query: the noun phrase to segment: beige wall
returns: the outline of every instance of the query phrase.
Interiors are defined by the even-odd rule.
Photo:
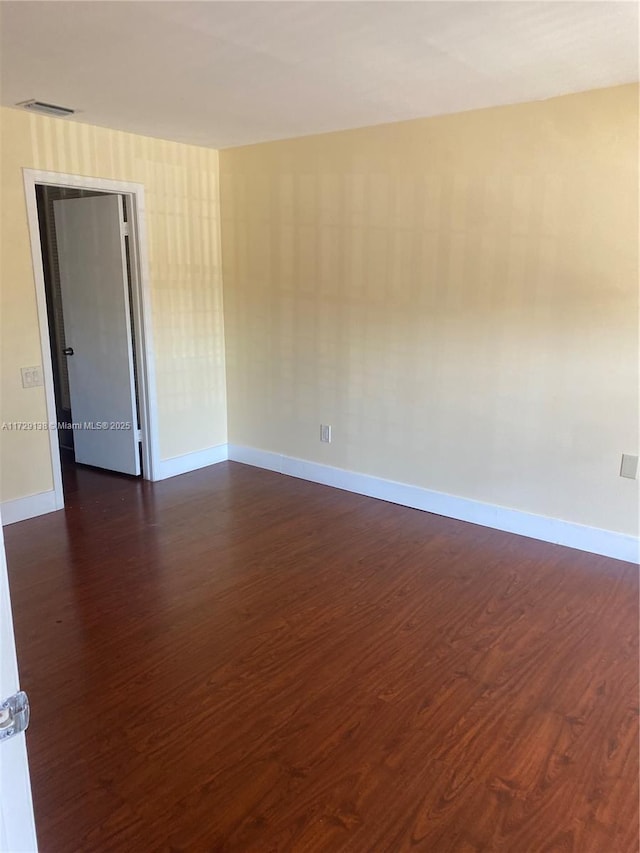
[[[626,533],[637,531],[637,483],[618,477],[620,452],[638,453],[638,87],[625,86],[535,103],[249,147],[220,152],[230,441],[514,508]],[[220,261],[217,152],[3,109],[1,133],[1,420],[47,420],[43,389],[22,390],[19,367],[42,363],[21,169],[25,167],[141,182],[146,189],[162,458],[167,458],[226,442],[225,364]],[[52,488],[51,462],[45,433],[1,433],[0,498],[9,500]],[[333,424],[333,444],[319,444],[319,423]]]
[[[540,102],[235,149],[220,152],[223,256],[230,442],[261,448],[487,502],[625,533],[635,533],[638,522],[637,482],[619,478],[620,453],[638,453],[638,86],[624,86]],[[319,443],[319,423],[333,424],[333,444]]]
[[[25,113],[4,108],[0,114],[2,216],[0,277],[2,350],[0,414],[2,421],[47,421],[43,388],[23,390],[19,367],[42,364],[22,173],[22,167],[144,183],[145,190],[159,415],[160,455],[164,459],[226,442],[226,401],[219,233],[218,152]],[[0,434],[0,496],[4,501],[52,489],[52,477],[48,438],[44,433],[4,432]]]

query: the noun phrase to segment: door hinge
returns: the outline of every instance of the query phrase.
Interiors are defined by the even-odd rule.
[[[136,432],[136,440],[139,442],[143,441],[142,440],[142,434],[140,429],[137,429]]]
[[[122,221],[121,226],[121,232],[122,236],[124,236],[128,237],[129,235],[129,227],[128,223]]]
[[[29,702],[26,692],[20,691],[9,697],[0,703],[0,741],[14,736],[26,730],[29,724],[30,710]]]

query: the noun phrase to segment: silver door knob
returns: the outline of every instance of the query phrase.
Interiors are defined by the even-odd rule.
[[[0,741],[7,739],[26,730],[29,724],[30,710],[29,702],[26,692],[20,691],[9,697],[0,703]]]

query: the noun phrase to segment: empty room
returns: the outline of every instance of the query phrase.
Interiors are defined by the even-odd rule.
[[[638,853],[638,730],[640,362],[639,337],[639,8],[636,2],[418,2],[0,0],[0,416],[0,852],[5,853],[245,853],[481,853]]]

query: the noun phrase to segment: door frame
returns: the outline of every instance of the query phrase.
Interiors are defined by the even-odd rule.
[[[160,469],[157,396],[155,370],[155,356],[151,318],[151,301],[144,185],[139,183],[83,176],[23,168],[23,175],[35,286],[43,371],[43,376],[48,422],[56,427],[48,429],[49,435],[56,509],[64,508],[61,460],[57,432],[57,421],[44,272],[36,194],[36,185],[48,185],[90,190],[122,195],[125,199],[129,227],[132,309],[142,453],[142,477],[148,480],[157,480]]]
[[[0,743],[0,851],[23,851],[33,853],[38,850],[34,817],[25,732]],[[9,584],[8,579],[2,523],[0,518],[0,702],[20,689]]]

